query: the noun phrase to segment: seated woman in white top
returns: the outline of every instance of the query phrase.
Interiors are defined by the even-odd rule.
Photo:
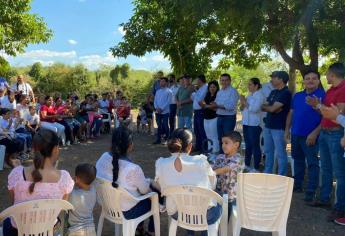
[[[171,186],[186,185],[191,185],[206,188],[212,190],[216,187],[216,175],[209,164],[205,155],[201,155],[191,156],[190,154],[192,147],[192,133],[187,129],[176,129],[172,134],[168,144],[169,151],[172,153],[172,156],[167,158],[159,158],[156,162],[156,176],[155,180],[159,184],[162,191],[166,188]],[[207,220],[210,225],[216,222],[220,218],[222,211],[221,206],[210,204],[207,214]],[[177,212],[176,206],[172,199],[166,198],[166,203],[167,213],[177,220]],[[193,235],[192,232],[188,231],[188,235]],[[202,235],[207,235],[207,232],[202,232]]]
[[[104,153],[96,163],[97,174],[97,178],[102,178],[111,181],[114,188],[121,187],[128,191],[128,192],[134,196],[139,196],[151,192],[150,185],[151,181],[145,177],[143,171],[139,165],[133,163],[128,156],[133,149],[133,145],[132,134],[128,128],[121,126],[113,131],[111,152]],[[121,206],[125,219],[133,219],[145,214],[151,210],[151,199],[146,199],[142,201],[137,201],[123,197],[121,200]],[[148,230],[150,235],[154,235],[154,228],[153,219],[151,216],[149,223]],[[138,230],[143,229],[142,225],[138,226]]]

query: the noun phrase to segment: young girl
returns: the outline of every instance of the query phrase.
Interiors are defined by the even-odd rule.
[[[56,133],[42,128],[34,137],[33,142],[33,147],[35,155],[34,160],[34,164],[28,167],[18,166],[12,170],[8,177],[8,186],[11,202],[15,204],[32,200],[43,199],[62,199],[67,200],[69,193],[73,190],[74,182],[67,171],[56,169],[56,165],[59,155],[59,139]],[[9,218],[4,221],[3,228],[3,236],[14,236],[18,235],[15,222]]]
[[[236,131],[232,131],[222,137],[222,149],[224,153],[217,156],[216,160],[213,166],[213,168],[218,177],[216,190],[221,194],[228,194],[229,199],[228,210],[228,219],[231,214],[232,207],[236,202],[237,175],[242,172],[244,168],[244,164],[243,159],[238,152],[242,141],[242,138],[240,133]]]

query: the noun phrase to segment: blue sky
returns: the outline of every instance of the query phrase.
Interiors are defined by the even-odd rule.
[[[170,68],[170,63],[158,52],[148,54],[141,58],[130,56],[126,59],[120,58],[114,58],[109,52],[109,48],[120,41],[124,33],[119,24],[128,20],[131,16],[133,7],[130,0],[33,0],[31,11],[43,17],[49,28],[53,30],[54,34],[53,38],[46,44],[29,45],[25,53],[16,57],[5,56],[12,66],[20,66],[29,65],[38,61],[45,65],[51,64],[55,62],[62,62],[68,64],[73,64],[82,63],[90,69],[96,69],[103,64],[110,65],[121,64],[127,62],[134,68],[138,69],[157,70],[161,69],[166,70]]]

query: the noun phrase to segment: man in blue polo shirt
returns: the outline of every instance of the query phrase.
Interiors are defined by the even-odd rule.
[[[324,89],[320,88],[320,73],[311,70],[306,72],[303,78],[304,90],[295,94],[292,101],[292,105],[287,119],[285,133],[285,137],[287,141],[290,139],[290,128],[291,130],[291,154],[294,161],[294,192],[303,192],[303,184],[305,172],[305,165],[307,160],[308,177],[304,201],[308,202],[313,202],[317,188],[319,185],[319,169],[320,171],[318,156],[318,144],[317,139],[319,135],[321,128],[320,124],[321,120],[321,114],[311,107],[306,101],[308,97],[317,97],[321,102],[325,95]]]
[[[284,71],[274,71],[271,76],[271,82],[275,89],[272,91],[267,99],[267,103],[262,105],[262,110],[267,113],[265,121],[265,126],[263,134],[264,140],[265,166],[264,173],[273,173],[274,159],[277,158],[278,164],[278,175],[287,175],[287,168],[288,160],[287,162],[286,142],[284,136],[285,132],[286,120],[288,114],[290,110],[291,100],[291,94],[287,87],[287,83],[289,79],[289,75]]]

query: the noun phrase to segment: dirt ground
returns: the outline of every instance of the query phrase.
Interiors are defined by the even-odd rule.
[[[290,236],[345,236],[345,227],[334,225],[336,224],[326,222],[326,217],[330,212],[323,209],[313,208],[306,206],[303,201],[303,194],[293,194],[293,198],[287,228],[287,235]],[[110,146],[110,135],[104,135],[96,141],[72,146],[61,150],[61,155],[58,168],[67,170],[73,175],[75,166],[79,163],[86,162],[94,164],[103,152],[108,151]],[[142,167],[146,176],[154,178],[154,163],[157,158],[168,155],[167,148],[161,145],[151,145],[155,137],[144,134],[135,134],[134,139],[135,149],[131,156],[133,161]],[[0,186],[1,190],[0,201],[0,209],[4,209],[9,206],[9,200],[6,187],[9,170],[0,171]],[[164,236],[168,235],[167,217],[164,213],[161,218],[161,235]],[[114,225],[105,221],[102,235],[114,235]],[[268,233],[260,233],[242,229],[241,236],[268,235],[272,235]],[[96,224],[98,220],[100,208],[96,207],[94,212]],[[183,231],[179,230],[177,235],[185,235]]]

